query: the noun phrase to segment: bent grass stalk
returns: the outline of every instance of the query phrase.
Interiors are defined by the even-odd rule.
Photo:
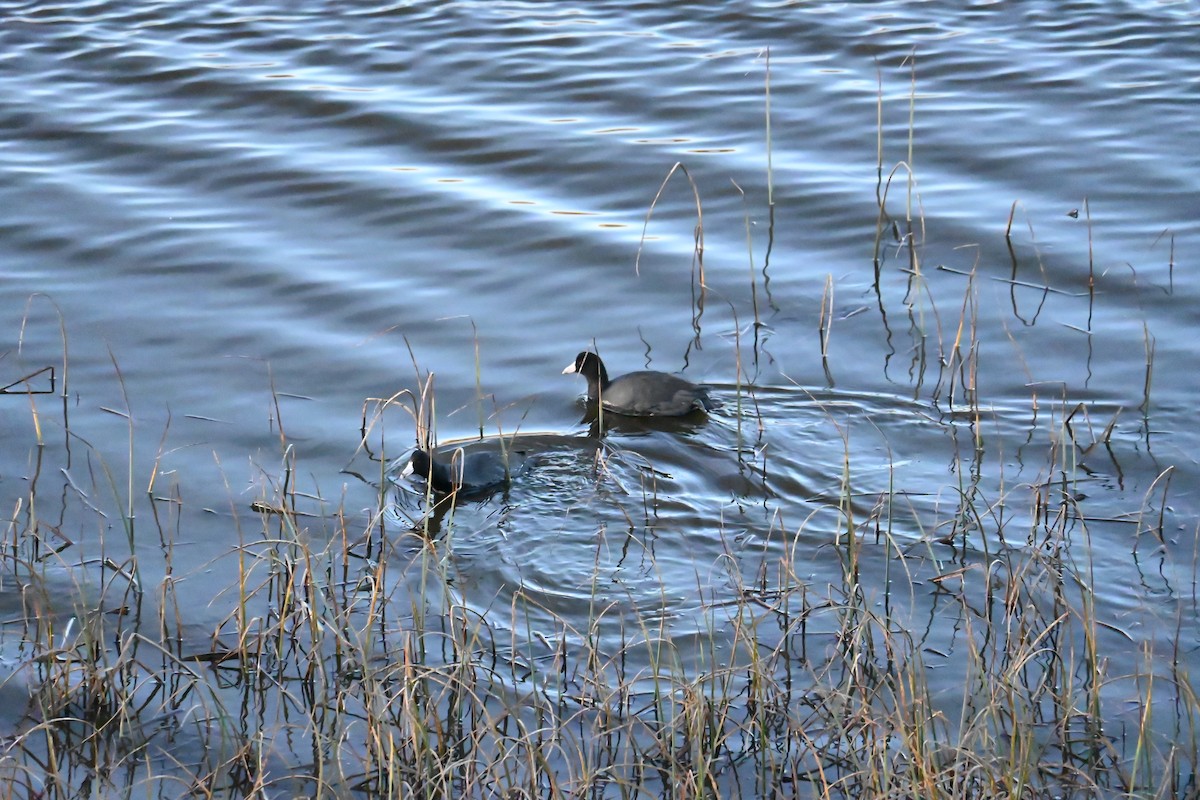
[[[640,275],[640,259],[645,244],[649,223],[660,199],[675,172],[682,172],[686,178],[692,193],[696,211],[696,222],[694,230],[695,249],[693,267],[698,270],[700,286],[702,290],[707,288],[704,263],[704,235],[702,206],[697,185],[683,162],[676,162],[667,173],[653,199],[647,212],[635,259],[635,274]]]

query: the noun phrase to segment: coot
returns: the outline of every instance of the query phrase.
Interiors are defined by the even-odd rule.
[[[585,351],[578,354],[574,362],[563,369],[563,374],[580,373],[588,380],[588,400],[597,401],[607,410],[629,416],[682,416],[698,410],[705,411],[712,409],[712,402],[706,389],[674,375],[656,371],[641,371],[629,373],[610,380],[604,365],[597,354]]]
[[[456,492],[466,495],[479,495],[496,491],[508,485],[513,475],[520,471],[525,461],[525,453],[510,451],[503,453],[488,451],[464,453],[457,449],[439,457],[432,457],[426,450],[416,449],[400,475],[401,479],[415,473],[427,481],[435,493],[444,495]]]

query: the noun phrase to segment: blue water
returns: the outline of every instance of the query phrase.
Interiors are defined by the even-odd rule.
[[[0,385],[52,364],[67,403],[48,395],[0,397],[0,506],[21,524],[41,430],[40,512],[73,543],[56,560],[59,585],[82,594],[98,557],[130,552],[118,519],[132,485],[138,558],[148,581],[167,563],[146,492],[174,499],[168,526],[187,634],[200,650],[237,601],[227,590],[238,542],[263,535],[251,501],[276,499],[291,457],[315,543],[331,538],[339,505],[360,534],[383,519],[393,535],[421,513],[418,497],[381,498],[359,442],[365,407],[433,377],[440,440],[536,432],[549,461],[495,502],[466,509],[447,529],[458,578],[450,593],[473,611],[506,610],[496,629],[554,633],[588,621],[598,574],[630,612],[597,631],[616,640],[632,619],[670,619],[677,642],[724,625],[713,604],[797,551],[815,588],[840,582],[837,503],[848,458],[860,521],[889,497],[891,536],[933,576],[949,563],[980,567],[1000,545],[971,529],[940,545],[964,490],[1011,523],[1019,547],[1033,526],[1035,488],[1070,471],[1088,534],[1077,539],[1117,673],[1140,664],[1139,645],[1195,647],[1200,625],[1185,596],[1194,578],[1197,509],[1194,253],[1200,245],[1200,153],[1194,143],[1200,84],[1200,17],[1193,3],[754,3],[725,8],[651,3],[432,3],[350,7],[333,3],[0,3],[0,271],[8,300],[0,312]],[[650,366],[709,384],[722,408],[700,425],[609,429],[600,461],[584,415],[582,382],[559,374],[578,351],[595,345],[616,373]],[[375,456],[398,458],[416,442],[412,417],[394,405],[369,432]],[[895,549],[881,545],[863,558],[870,581],[880,581]],[[952,654],[952,622],[929,623],[929,647]],[[615,532],[629,529],[646,551],[635,569]],[[922,621],[941,602],[919,592],[907,613]],[[16,630],[0,638],[6,665],[18,663]],[[697,227],[703,231],[704,287],[694,268]],[[9,618],[24,612],[8,584],[0,594]],[[513,618],[516,597],[537,598],[529,617]],[[1149,529],[1165,504],[1164,544]],[[1165,619],[1179,628],[1174,641],[1154,633]]]

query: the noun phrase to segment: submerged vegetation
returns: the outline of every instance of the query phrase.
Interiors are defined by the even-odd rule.
[[[276,396],[277,466],[263,467],[257,496],[248,501],[231,490],[224,516],[239,543],[199,570],[177,570],[176,550],[187,540],[188,480],[164,467],[164,444],[150,466],[136,467],[135,443],[158,433],[139,429],[128,409],[107,409],[128,425],[128,452],[108,452],[70,420],[66,321],[60,366],[28,375],[5,389],[6,414],[27,403],[21,437],[30,457],[22,478],[3,476],[8,510],[0,553],[0,589],[8,609],[0,635],[4,697],[26,704],[6,718],[0,749],[0,786],[5,797],[621,797],[1022,798],[1197,796],[1200,714],[1192,670],[1196,632],[1194,549],[1180,566],[1164,543],[1170,467],[1120,519],[1093,517],[1085,506],[1081,461],[1110,447],[1117,417],[1092,421],[1090,407],[1031,389],[1032,420],[1023,458],[1040,477],[1009,484],[1002,473],[983,476],[991,411],[979,403],[978,290],[971,272],[955,311],[940,314],[924,283],[919,202],[909,158],[890,175],[907,175],[904,212],[890,215],[882,146],[874,286],[882,308],[889,247],[903,259],[904,312],[929,349],[914,350],[913,372],[930,371],[930,412],[953,452],[946,486],[897,486],[891,454],[865,465],[830,398],[793,387],[845,448],[838,490],[810,501],[811,515],[798,524],[779,522],[742,543],[723,519],[711,523],[722,542],[721,579],[624,598],[595,568],[586,615],[563,615],[518,585],[487,607],[465,601],[455,552],[455,501],[397,503],[384,428],[390,419],[432,441],[437,416],[431,379],[420,377],[421,391],[367,402],[355,476],[375,488],[380,504],[364,517],[337,499],[304,489],[304,447],[287,436]],[[1128,557],[1170,581],[1190,581],[1190,600],[1156,610],[1163,628],[1134,636],[1098,614],[1093,528],[1106,524],[1130,530]],[[768,413],[742,357],[758,351],[734,325],[737,368],[727,391],[739,462],[759,486],[770,487]],[[641,576],[661,575],[645,534],[659,498],[645,487],[619,496],[627,530],[603,525],[592,540],[596,552],[633,548],[650,564]],[[212,629],[198,630],[180,589],[203,575],[223,616]],[[696,592],[707,630],[679,634],[667,596]],[[746,228],[755,337],[768,301]],[[830,280],[816,338],[823,360],[837,331]],[[693,182],[699,291],[706,292],[699,192]],[[596,487],[613,480],[601,441],[588,475]],[[1149,413],[1154,343],[1148,332],[1144,415]],[[1112,670],[1112,643],[1122,643],[1133,671]],[[835,567],[813,578],[812,542]]]

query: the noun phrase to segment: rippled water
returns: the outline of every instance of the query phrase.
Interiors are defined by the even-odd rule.
[[[1020,531],[1036,518],[1030,488],[1058,478],[1048,457],[1069,422],[1081,445],[1111,439],[1077,455],[1099,616],[1114,660],[1138,661],[1137,642],[1167,647],[1166,622],[1189,653],[1200,641],[1191,590],[1197,529],[1193,254],[1200,243],[1200,158],[1194,140],[1200,85],[1200,18],[1191,2],[748,4],[725,8],[641,3],[429,3],[349,7],[331,3],[0,3],[0,167],[0,266],[8,299],[0,317],[0,384],[55,364],[73,436],[65,436],[56,400],[31,398],[50,446],[36,462],[30,398],[0,396],[0,501],[10,510],[41,468],[43,509],[75,543],[65,562],[79,567],[124,544],[117,520],[131,447],[142,570],[163,562],[143,488],[173,495],[174,570],[191,576],[178,587],[198,649],[236,601],[223,591],[238,538],[259,526],[248,505],[282,480],[281,430],[295,449],[296,485],[325,523],[339,503],[360,529],[378,512],[381,486],[356,455],[367,398],[387,398],[434,372],[439,437],[535,433],[546,460],[501,498],[464,507],[440,527],[453,556],[454,597],[516,638],[590,620],[598,599],[615,605],[597,634],[617,641],[633,627],[659,626],[680,641],[724,626],[718,603],[797,553],[814,587],[840,580],[838,497],[850,490],[860,519],[885,503],[891,544],[866,548],[863,569],[881,583],[894,547],[921,554],[917,587],[950,564],[981,565],[999,544],[941,526],[965,497],[984,497]],[[650,366],[709,384],[721,407],[705,422],[659,425],[610,420],[600,447],[584,415],[581,384],[558,374],[577,351],[596,345],[616,373]],[[933,650],[953,655],[951,622],[938,626],[939,599],[918,590],[906,610]],[[388,489],[385,518],[393,535],[421,515],[421,500]],[[1133,551],[1163,505],[1165,542],[1150,569]],[[411,417],[388,411],[386,459],[414,444]],[[705,287],[693,269],[700,198]],[[914,251],[896,239],[907,214],[917,220]]]

